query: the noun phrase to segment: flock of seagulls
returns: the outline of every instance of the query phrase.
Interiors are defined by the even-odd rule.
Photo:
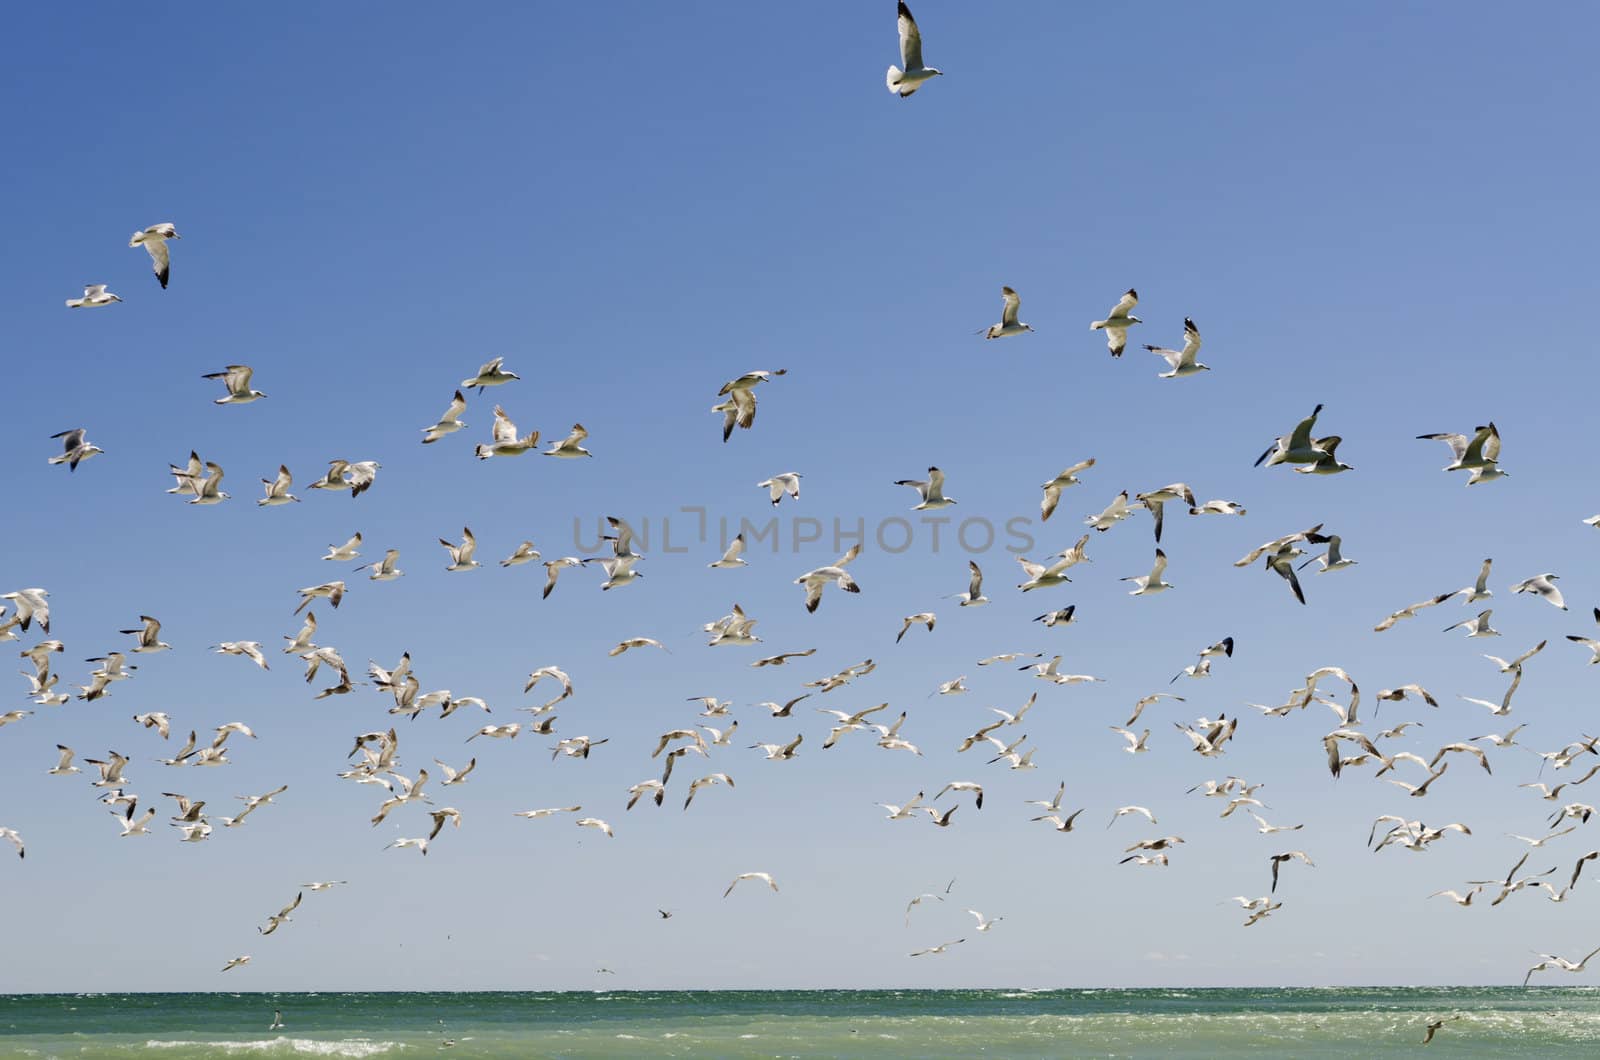
[[[1429,755],[1394,747],[1421,720],[1404,720],[1374,732],[1360,713],[1361,687],[1337,665],[1314,671],[1279,704],[1251,704],[1265,719],[1281,719],[1325,706],[1335,715],[1332,729],[1307,745],[1308,762],[1324,761],[1335,779],[1365,769],[1397,790],[1396,799],[1434,798],[1458,781],[1451,762],[1475,764],[1492,777],[1533,761],[1516,757],[1521,723],[1505,731],[1445,741]],[[842,740],[869,740],[882,750],[925,758],[909,709],[894,715],[887,701],[855,710],[816,707],[828,730],[736,746],[734,704],[712,696],[696,696],[701,718],[660,733],[648,761],[660,771],[618,793],[621,814],[665,803],[675,766],[753,750],[775,769],[834,747]],[[419,835],[396,837],[384,849],[443,852],[464,818],[455,807],[434,807],[432,794],[467,782],[480,763],[475,756],[459,767],[433,757],[436,770],[405,767],[399,728],[392,724],[357,734],[339,777],[377,790],[373,826],[391,817],[417,821]],[[1520,783],[1553,809],[1529,811],[1529,821],[1545,821],[1543,834],[1507,834],[1526,848],[1506,876],[1434,892],[1465,909],[1492,889],[1491,908],[1522,892],[1540,893],[1554,903],[1568,900],[1587,862],[1600,858],[1600,849],[1580,855],[1560,891],[1551,880],[1560,866],[1518,876],[1531,855],[1582,831],[1595,810],[1575,792],[1600,771],[1600,738],[1576,733],[1563,747],[1535,753],[1539,772],[1589,766],[1576,780]],[[324,677],[317,699],[370,689],[391,704],[386,712],[413,720],[435,708],[441,720],[459,711],[491,713],[487,700],[442,689],[426,692],[407,652],[395,666],[352,670],[336,646],[321,642],[315,603],[336,611],[350,588],[342,577],[298,588],[301,629],[283,636],[282,654],[305,664],[305,683]],[[1246,517],[1248,509],[1231,499],[1201,500],[1181,481],[1144,492],[1119,491],[1105,507],[1082,517],[1085,532],[1071,547],[1036,560],[1021,556],[1019,593],[1046,592],[1071,584],[1092,540],[1142,513],[1150,517],[1155,545],[1150,570],[1121,578],[1135,598],[1175,591],[1162,542],[1167,505],[1181,505],[1192,516]],[[66,649],[60,640],[44,639],[25,647],[27,694],[35,706],[53,707],[105,697],[139,673],[128,657],[194,650],[195,645],[165,643],[158,618],[140,614],[137,625],[117,632],[133,643],[87,660],[96,666],[75,694],[61,689],[52,658]],[[39,772],[57,778],[88,777],[125,838],[149,838],[158,813],[153,796],[132,790],[150,780],[146,769],[118,750],[80,761],[70,747],[60,744],[55,764],[38,763]],[[1359,562],[1346,555],[1344,538],[1318,525],[1270,539],[1235,562],[1236,567],[1262,566],[1282,580],[1299,605],[1309,605],[1298,573],[1315,564],[1318,575],[1351,571]],[[544,558],[531,540],[523,540],[498,564],[504,569],[541,561],[547,573],[541,597],[551,597],[563,572],[599,568],[601,591],[627,588],[646,576],[631,526],[611,516],[605,556]],[[1039,769],[1024,720],[1039,698],[1037,692],[1013,713],[1000,709],[950,751],[957,757],[976,750],[997,776]],[[1340,435],[1317,435],[1321,404],[1264,449],[1254,464],[1264,470],[1287,464],[1301,475],[1335,475],[1355,470],[1339,458]],[[983,778],[945,782],[931,801],[919,791],[902,802],[877,804],[895,826],[912,820],[956,829],[986,808]],[[539,453],[560,459],[593,459],[582,423],[542,451],[539,430],[523,433],[502,405],[495,404],[486,442],[476,442],[471,453],[482,461]],[[1317,868],[1308,850],[1266,848],[1258,864],[1264,895],[1234,895],[1249,928],[1282,914],[1300,873]],[[242,806],[232,817],[207,814],[207,800],[176,792],[159,792],[176,805],[168,823],[183,843],[211,842],[215,826],[235,830],[291,792],[287,783],[262,794],[235,796]],[[559,666],[545,665],[529,673],[523,695],[546,682],[561,689],[552,700],[519,708],[531,715],[527,721],[486,723],[463,742],[556,735],[557,709],[574,694],[574,680]],[[1444,472],[1467,472],[1466,485],[1480,485],[1502,478],[1500,432],[1491,421],[1468,434],[1428,433],[1417,438],[1446,442],[1453,457]],[[435,445],[468,428],[468,394],[507,386],[521,379],[496,356],[460,382],[434,424],[421,428],[422,444]],[[1367,843],[1377,853],[1396,846],[1420,854],[1449,837],[1452,844],[1474,834],[1465,822],[1432,826],[1403,812],[1377,817]],[[1258,811],[1273,812],[1256,794],[1262,786],[1230,774],[1190,788],[1198,797],[1223,800],[1218,819],[1252,820],[1262,836],[1299,831],[1304,824],[1272,823]],[[750,371],[722,384],[711,411],[721,417],[722,441],[754,426],[758,388],[788,374],[786,369]],[[227,766],[240,741],[256,739],[249,724],[231,721],[205,739],[192,728],[178,750],[158,760],[164,769]],[[888,89],[905,100],[942,72],[924,64],[921,33],[907,6],[897,4],[901,65],[888,68]],[[48,639],[52,620],[47,588],[16,589],[0,596],[0,641],[15,641],[37,629]],[[1197,762],[1225,757],[1251,734],[1226,714],[1173,723]],[[185,465],[170,465],[171,493],[193,506],[226,503],[223,468],[191,452]],[[878,666],[871,658],[753,706],[771,719],[800,719],[799,703],[865,679]],[[807,612],[818,611],[830,587],[845,595],[865,592],[850,567],[863,553],[857,544],[833,562],[795,576]],[[1104,749],[1135,757],[1152,753],[1152,727],[1133,728],[1147,710],[1186,701],[1169,691],[1139,697],[1125,723],[1106,726],[1115,736]],[[320,558],[364,573],[374,583],[405,577],[397,547],[370,559],[357,532]],[[1055,687],[1101,682],[1099,677],[1065,671],[1063,654],[1011,652],[977,661],[979,667],[1005,662]],[[1178,834],[1131,838],[1119,862],[1133,869],[1167,870],[1195,846]],[[1492,599],[1491,560],[1485,560],[1473,583],[1395,610],[1373,628],[1380,634],[1427,609],[1459,599],[1469,606]],[[377,485],[380,461],[335,459],[306,488],[360,496]],[[1499,718],[1513,714],[1513,698],[1546,641],[1509,659],[1485,655],[1510,682],[1498,699],[1459,697]],[[1187,379],[1212,369],[1198,360],[1201,335],[1192,318],[1184,317],[1181,349],[1144,346],[1166,362],[1162,380]],[[1049,798],[1026,800],[1029,821],[1068,835],[1087,808],[1064,801],[1069,785],[1063,779]],[[1069,465],[1041,484],[1040,517],[1047,524],[1069,490],[1092,481],[1098,462],[1090,457]],[[1130,287],[1090,329],[1103,332],[1112,358],[1123,355],[1140,296]],[[711,647],[750,647],[760,643],[755,621],[736,603],[729,614],[703,625]],[[236,363],[204,376],[223,387],[217,405],[249,404],[268,398],[253,386],[253,367]],[[162,289],[170,280],[170,241],[181,238],[171,222],[136,231],[129,246],[146,248]],[[1225,636],[1201,650],[1167,682],[1203,680],[1234,656],[1235,638]],[[915,491],[917,513],[954,506],[942,469],[929,465],[925,477],[892,483]],[[568,817],[573,825],[616,840],[618,831],[606,820],[571,805],[510,811],[532,822]],[[730,799],[740,791],[730,770],[718,769],[680,782],[682,813],[720,787]],[[75,471],[83,461],[103,453],[80,426],[51,436],[62,448],[47,461]],[[1431,728],[1446,717],[1437,698],[1415,682],[1377,692],[1377,702],[1419,705]],[[439,537],[451,575],[479,571],[478,540],[469,526],[455,539]],[[1564,612],[1568,610],[1556,572],[1543,572],[1513,583],[1508,592],[1535,597]],[[263,939],[289,927],[306,893],[327,891],[345,881],[308,882],[257,929]],[[1006,285],[1000,321],[981,332],[986,339],[1017,337],[1035,330],[1019,319],[1020,296]],[[781,471],[755,484],[773,505],[801,502],[801,472]],[[163,742],[187,728],[178,708],[134,714],[136,725]],[[290,469],[280,463],[256,504],[264,508],[299,503]],[[561,735],[551,749],[553,759],[588,760],[611,736]],[[1114,807],[1106,829],[1159,828],[1156,810],[1139,804]],[[267,650],[256,640],[221,641],[209,650],[246,659],[263,672],[272,669]],[[1442,628],[1471,638],[1500,637],[1488,606]],[[968,561],[966,590],[948,595],[966,609],[990,603],[979,562]],[[1543,952],[1522,981],[1547,972],[1582,973],[1597,949],[1575,961]],[[705,566],[720,573],[750,568],[742,533]],[[906,615],[893,641],[936,634],[938,614],[930,610]],[[100,283],[65,304],[73,308],[104,308],[123,300]],[[721,896],[729,900],[741,883],[763,884],[771,896],[782,893],[771,872],[750,870],[735,876]],[[629,635],[607,653],[612,658],[643,649],[670,650],[654,636]],[[1035,618],[1048,631],[1075,623],[1075,604],[1049,609]],[[779,668],[818,653],[812,648],[757,658],[754,668]],[[966,936],[913,950],[910,957],[937,957],[968,941]],[[938,683],[929,697],[971,693],[963,676]],[[1006,918],[969,910],[975,934],[987,934]],[[1573,633],[1566,636],[1600,663],[1600,638]],[[24,838],[15,827],[0,827],[0,836],[25,857]],[[28,722],[33,710],[0,712],[0,728]],[[905,909],[909,927],[912,908],[946,896],[923,893]],[[224,973],[251,963],[251,955],[228,958]],[[1442,1020],[1428,1024],[1428,1040],[1444,1024]]]

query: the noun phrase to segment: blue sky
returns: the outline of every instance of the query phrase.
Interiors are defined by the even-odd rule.
[[[294,11],[83,8],[15,12],[8,80],[9,199],[28,236],[0,264],[8,326],[7,549],[0,587],[50,589],[65,683],[152,613],[173,645],[102,701],[49,708],[0,732],[0,824],[24,833],[27,861],[0,858],[0,891],[12,905],[0,990],[502,988],[616,987],[1504,982],[1571,940],[1593,880],[1561,906],[1524,893],[1491,912],[1423,900],[1432,891],[1502,874],[1542,823],[1532,754],[1494,751],[1494,776],[1458,761],[1423,803],[1359,771],[1332,782],[1320,755],[1331,714],[1255,717],[1318,665],[1343,665],[1370,692],[1418,680],[1444,705],[1385,704],[1379,722],[1425,722],[1392,746],[1418,752],[1525,721],[1527,743],[1548,751],[1591,729],[1587,656],[1561,636],[1591,632],[1595,495],[1580,487],[1593,284],[1592,12],[1566,7],[1538,20],[1493,5],[1146,9],[1141,18],[1082,5],[917,3],[927,59],[947,74],[905,102],[883,91],[896,33],[883,4],[498,5],[461,12],[403,3]],[[756,481],[797,469],[805,491],[775,513],[874,528],[915,503],[894,481],[942,466],[958,519],[1037,517],[1038,482],[1089,455],[1100,461],[1036,537],[1036,555],[1066,547],[1113,494],[1180,480],[1249,508],[1244,519],[1167,519],[1170,594],[1131,600],[1119,578],[1148,571],[1152,541],[1143,515],[1095,538],[1072,586],[1023,596],[1005,543],[981,555],[991,607],[958,611],[968,554],[922,525],[903,554],[869,547],[853,568],[864,591],[805,613],[793,577],[835,557],[834,540],[751,551],[749,569],[713,572],[688,506],[737,522],[774,515]],[[206,646],[295,632],[295,589],[342,575],[352,590],[318,633],[357,666],[411,652],[424,687],[486,697],[497,721],[517,720],[525,674],[558,663],[576,680],[557,732],[611,738],[588,762],[550,761],[545,737],[462,746],[476,716],[403,724],[404,771],[479,756],[471,782],[433,795],[465,815],[426,858],[381,847],[428,824],[412,806],[372,829],[373,789],[335,780],[353,733],[387,725],[386,700],[370,691],[316,703],[287,655],[266,674]],[[168,816],[171,790],[210,801],[290,783],[279,802],[205,844],[120,839],[84,778],[45,777],[57,744],[132,755],[131,787]],[[488,563],[530,536],[550,559],[606,513],[672,529],[687,555],[651,551],[638,585],[601,594],[596,571],[569,572],[547,601],[538,567],[447,574],[436,540],[472,525]],[[659,732],[696,720],[687,696],[732,698],[741,730],[709,763],[681,763],[666,808],[622,809]],[[1307,580],[1306,608],[1274,576],[1230,564],[1255,544],[1320,521],[1344,537],[1354,570]],[[150,761],[170,749],[127,717],[159,708],[183,731],[244,719],[258,732],[223,770],[169,770]],[[472,460],[495,403],[552,438],[583,421],[594,461]],[[1492,555],[1498,641],[1438,632],[1470,612],[1454,602],[1379,636],[1370,627],[1395,607],[1468,583]],[[1316,403],[1355,472],[1327,479],[1249,465]],[[1034,692],[1035,773],[1013,773],[952,752],[959,738]],[[1106,727],[1227,633],[1238,653],[1147,716],[1152,753],[1130,758]],[[1510,478],[1467,490],[1423,432],[1463,430],[1497,422]],[[923,758],[849,741],[824,753],[822,705],[852,710],[887,701]],[[1229,772],[1262,782],[1269,820],[1307,825],[1284,844],[1183,790]],[[524,379],[469,401],[467,430],[426,449],[416,443],[461,379],[496,354]],[[989,796],[942,831],[874,809],[957,778],[984,781]],[[1400,812],[1473,826],[1423,855],[1364,849],[1372,816]],[[719,442],[716,388],[747,369],[780,367],[753,430]],[[1220,898],[1265,890],[1268,854],[1292,845],[1318,861],[1286,870],[1281,913],[1245,933]],[[975,660],[1003,650],[1056,652],[1106,683],[1059,689]],[[162,492],[191,448],[227,468],[228,504],[195,509]],[[869,656],[879,670],[777,722],[750,707]],[[1459,701],[1505,687],[1481,650],[1511,655],[1547,637],[1506,720]],[[1210,374],[1167,382],[1137,343],[1178,344],[1185,315],[1201,327]],[[379,585],[317,557],[359,529],[371,559],[397,546],[406,578]],[[357,500],[304,489],[331,458],[382,460],[377,486]],[[1119,362],[1086,327],[1132,285],[1144,320]],[[1245,713],[1227,757],[1202,761],[1170,722]],[[696,630],[738,602],[759,620],[760,648],[708,650]],[[126,234],[168,219],[183,233],[164,292]],[[249,362],[267,401],[221,409],[202,373]],[[267,940],[253,930],[307,879],[349,879]],[[82,425],[106,452],[73,473],[46,464],[55,431]],[[1166,871],[1116,865],[1124,845],[1158,833],[1187,837]],[[1084,830],[1062,837],[1026,819],[1063,778]],[[1003,283],[1015,286],[1035,335],[985,344]],[[615,825],[616,839],[510,811],[575,802]],[[262,511],[254,481],[288,464],[305,503]],[[1561,573],[1571,614],[1506,590],[1541,570]],[[61,307],[86,282],[107,282],[126,302],[88,313]],[[715,769],[738,781],[678,811],[688,778]],[[800,759],[773,765],[746,744],[807,734]],[[1562,866],[1595,845],[1581,830],[1529,859]],[[1100,824],[1121,803],[1151,805],[1160,828]],[[772,871],[783,892],[721,891],[746,870]],[[750,669],[758,654],[817,647],[817,656],[783,669]],[[950,900],[904,921],[905,901],[954,880]],[[1081,622],[1046,631],[1028,619],[1071,602]],[[940,626],[893,642],[903,616],[928,608]],[[605,653],[634,635],[661,638],[673,652]],[[944,958],[907,960],[913,948],[969,936]],[[965,672],[972,695],[928,698],[938,684]],[[221,983],[215,969],[238,952],[256,959]],[[973,936],[967,907],[1007,920]]]

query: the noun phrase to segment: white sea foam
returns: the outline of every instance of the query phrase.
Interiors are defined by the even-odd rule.
[[[201,1048],[219,1050],[228,1054],[246,1054],[250,1053],[344,1057],[361,1058],[381,1055],[404,1047],[403,1042],[375,1041],[367,1039],[315,1040],[280,1036],[272,1039],[249,1041],[149,1040],[144,1044],[150,1049]]]

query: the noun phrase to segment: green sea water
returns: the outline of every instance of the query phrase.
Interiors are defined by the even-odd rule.
[[[1226,1056],[1327,1057],[1403,1055],[1419,1049],[1428,1019],[1454,1014],[1429,1047],[1429,1056],[1600,1056],[1600,990],[1493,988],[1180,989],[884,991],[756,991],[543,993],[112,994],[0,996],[0,1057],[391,1057],[441,1054],[466,1057],[1222,1057]],[[284,1027],[268,1031],[275,1008],[282,1010]]]

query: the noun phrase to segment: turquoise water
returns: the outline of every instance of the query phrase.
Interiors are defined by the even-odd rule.
[[[1382,1056],[1412,1053],[1420,1044],[1428,1018],[1457,1013],[1428,1048],[1436,1056],[1600,1055],[1600,990],[1496,987],[1237,990],[718,991],[714,992],[0,995],[0,1057],[20,1057],[415,1056],[425,1054],[483,1057],[969,1057],[973,1056],[1202,1057],[1245,1055],[1284,1057]],[[268,1031],[274,1008],[283,1010],[284,1029]]]

